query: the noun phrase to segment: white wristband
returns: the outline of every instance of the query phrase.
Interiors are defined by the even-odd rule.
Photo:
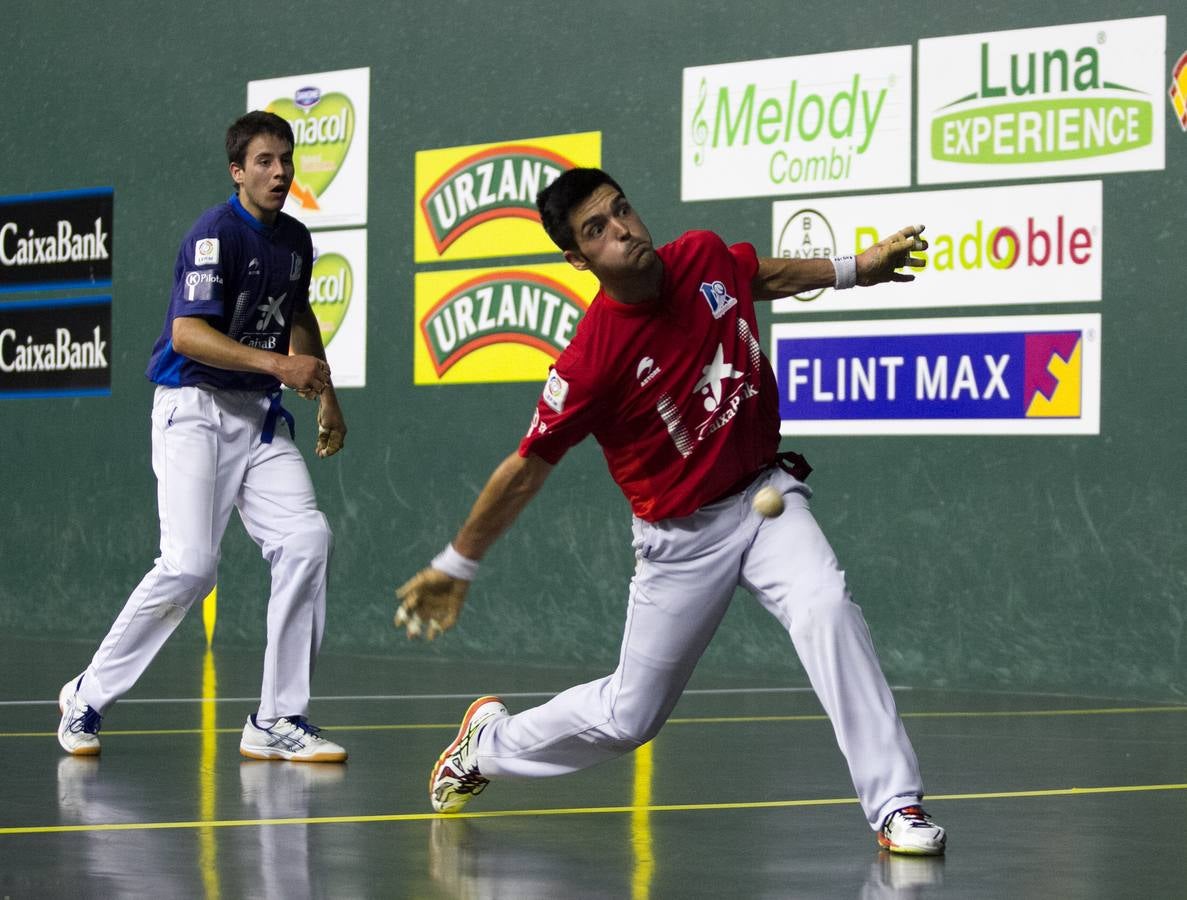
[[[479,566],[479,561],[470,559],[460,554],[451,543],[431,561],[431,567],[453,578],[468,581],[473,581]]]
[[[852,288],[857,284],[857,268],[855,256],[847,256],[833,257],[835,272],[835,289],[840,290]]]

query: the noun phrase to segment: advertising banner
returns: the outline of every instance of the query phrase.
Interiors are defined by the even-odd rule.
[[[111,296],[93,296],[76,298],[0,303],[0,398],[20,398],[109,395],[111,382]]]
[[[69,190],[0,198],[0,293],[5,292],[83,287],[111,287],[112,281],[113,187]]]

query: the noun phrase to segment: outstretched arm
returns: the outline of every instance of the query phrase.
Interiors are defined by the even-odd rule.
[[[516,452],[507,457],[493,472],[449,548],[397,590],[396,594],[400,601],[395,617],[395,626],[405,628],[408,638],[417,638],[423,633],[430,641],[456,623],[477,564],[495,542],[510,526],[543,485],[554,466],[535,455],[523,457]]]
[[[927,242],[918,236],[924,231],[924,225],[912,225],[904,228],[850,259],[855,266],[855,280],[845,284],[844,261],[820,259],[761,258],[752,283],[752,295],[755,300],[769,300],[828,287],[868,286],[891,281],[913,281],[915,275],[896,271],[901,267],[923,268],[927,260],[910,255],[927,249]]]

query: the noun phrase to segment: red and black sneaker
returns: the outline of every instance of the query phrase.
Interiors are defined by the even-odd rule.
[[[440,755],[431,773],[429,784],[430,799],[433,809],[440,813],[459,812],[471,798],[481,792],[489,782],[478,770],[475,748],[475,739],[480,729],[496,717],[509,715],[499,697],[485,696],[474,701],[467,710],[455,739]]]

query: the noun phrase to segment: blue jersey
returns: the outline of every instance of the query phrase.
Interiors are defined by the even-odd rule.
[[[181,245],[176,262],[172,296],[162,332],[154,346],[146,374],[155,383],[172,387],[202,385],[223,389],[271,391],[279,387],[279,381],[270,375],[234,371],[208,366],[177,353],[172,344],[173,319],[197,315],[238,343],[287,355],[294,314],[307,308],[313,253],[309,232],[298,220],[280,212],[274,227],[256,221],[233,194],[229,201],[206,211],[195,223]]]

